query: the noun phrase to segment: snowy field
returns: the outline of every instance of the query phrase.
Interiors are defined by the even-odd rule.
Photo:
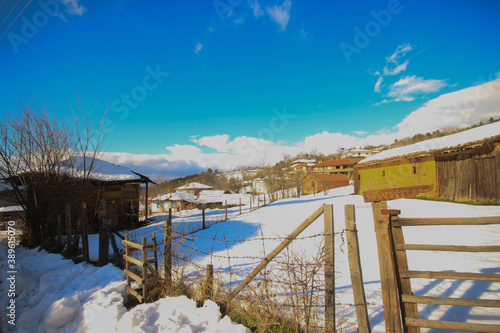
[[[125,282],[123,272],[110,265],[100,268],[85,264],[76,265],[58,255],[17,247],[16,310],[18,332],[137,331],[155,332],[163,330],[183,332],[220,331],[244,332],[245,328],[233,324],[225,316],[222,320],[215,304],[209,301],[203,308],[196,309],[193,302],[184,298],[167,298],[151,304],[140,305],[128,312],[123,306]],[[344,230],[344,205],[355,204],[363,272],[371,326],[374,332],[385,332],[377,253],[371,205],[363,202],[362,196],[352,195],[352,186],[330,191],[327,196],[320,194],[282,200],[255,211],[235,216],[230,221],[218,223],[194,234],[190,245],[211,255],[197,254],[193,260],[202,265],[213,263],[215,271],[230,270],[238,273],[232,287],[241,281],[259,262],[256,258],[269,253],[280,241],[276,238],[286,236],[323,204],[334,204],[335,232]],[[500,226],[454,227],[451,233],[449,227],[412,227],[404,230],[406,243],[473,245],[497,245],[500,237]],[[450,270],[466,272],[500,273],[500,254],[456,254],[455,253],[408,252],[410,270]],[[500,206],[478,206],[408,199],[388,201],[389,208],[402,210],[402,217],[470,217],[500,215]],[[412,287],[416,295],[494,299],[500,299],[500,283],[463,281],[412,279]],[[500,324],[500,311],[495,309],[429,305],[418,307],[421,318]],[[345,304],[353,303],[347,256],[347,247],[338,236],[336,242],[336,301]],[[318,250],[318,236],[292,243],[294,249],[312,255]],[[354,307],[345,305],[338,308],[337,313],[351,323],[356,321]],[[312,236],[323,233],[323,217],[309,227],[301,236]],[[2,308],[6,308],[8,287],[4,277],[0,286],[0,299]],[[6,259],[7,248],[5,240],[0,247],[0,265],[3,272],[7,272]],[[219,239],[242,240],[228,247],[226,243],[212,241],[215,236]],[[13,331],[6,322],[10,318],[3,316],[1,320],[4,330]],[[355,326],[345,325],[344,332],[356,332]],[[250,240],[262,237],[267,237],[257,245]],[[230,255],[230,261],[221,258]]]

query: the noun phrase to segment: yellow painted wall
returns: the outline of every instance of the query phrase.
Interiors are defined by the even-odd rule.
[[[358,194],[362,194],[364,191],[385,189],[423,185],[434,185],[434,189],[430,192],[418,195],[422,197],[435,198],[438,196],[437,188],[436,165],[434,158],[430,156],[423,158],[409,160],[405,159],[367,166],[360,165],[356,167],[355,180]],[[414,167],[416,168],[416,173],[412,172]]]

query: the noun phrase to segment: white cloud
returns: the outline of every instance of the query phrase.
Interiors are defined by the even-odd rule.
[[[201,43],[197,43],[195,47],[194,52],[197,54],[199,54],[203,47],[203,44]]]
[[[171,153],[154,155],[121,153],[107,153],[106,159],[114,163],[119,164],[154,178],[160,175],[171,177],[177,177],[200,172],[209,168],[224,170],[229,170],[242,166],[257,165],[263,160],[271,164],[278,162],[286,155],[294,156],[303,151],[308,152],[316,148],[326,154],[335,153],[341,147],[361,147],[369,144],[376,145],[387,143],[391,143],[396,139],[454,126],[467,126],[489,117],[500,118],[500,77],[492,81],[450,93],[444,94],[427,102],[409,115],[393,128],[386,128],[368,136],[366,131],[354,131],[353,135],[340,133],[324,132],[311,135],[296,143],[273,142],[254,137],[240,136],[232,139],[226,134],[200,137],[193,135],[190,139],[193,144],[177,145],[165,147]],[[398,86],[405,87],[418,80],[411,78],[406,80],[401,80]],[[215,149],[216,153],[204,153],[201,147],[205,146]]]
[[[272,7],[266,7],[266,10],[270,17],[279,25],[280,25],[282,31],[284,31],[285,30],[290,18],[290,11],[292,3],[290,0],[285,0],[281,6],[276,5]]]
[[[88,10],[80,4],[80,0],[62,0],[62,1],[66,8],[66,11],[72,15],[82,16],[84,13]]]
[[[251,6],[254,16],[254,17],[258,17],[264,15],[264,11],[262,10],[260,5],[258,2],[258,0],[249,0],[250,8]]]
[[[409,60],[406,60],[403,64],[399,64],[394,68],[391,69],[389,66],[390,65],[386,65],[383,70],[385,75],[391,76],[399,74],[401,72],[406,70],[409,63]]]
[[[380,93],[381,91],[381,85],[383,81],[383,76],[380,76],[377,81],[374,88],[374,91]]]
[[[399,45],[395,51],[391,56],[387,57],[386,58],[387,62],[390,63],[397,63],[397,60],[413,49],[413,46],[408,43],[404,43],[406,44]]]
[[[396,82],[390,85],[389,90],[387,94],[390,97],[394,98],[395,101],[410,101],[414,100],[416,95],[420,95],[438,91],[446,85],[445,80],[434,80],[432,79],[426,80],[421,77],[414,76],[407,76],[402,78]]]

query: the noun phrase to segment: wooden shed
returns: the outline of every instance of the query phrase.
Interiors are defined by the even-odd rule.
[[[432,191],[420,194],[421,197],[446,199],[455,201],[500,202],[500,121],[451,135],[385,151],[367,158],[356,165],[354,171],[355,190],[358,195],[366,191],[399,188],[424,185],[432,185]]]
[[[303,195],[314,194],[323,191],[335,188],[349,185],[350,180],[348,176],[341,174],[309,174],[302,180],[302,191]]]

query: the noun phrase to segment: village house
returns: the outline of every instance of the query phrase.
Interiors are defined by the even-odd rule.
[[[200,192],[204,190],[213,189],[213,187],[211,186],[196,182],[193,182],[176,188],[176,192],[182,192],[189,193],[195,196],[198,196]]]
[[[302,195],[314,194],[319,192],[328,190],[339,187],[348,186],[350,182],[350,178],[346,175],[340,174],[308,174],[302,181]]]
[[[6,207],[0,207],[0,231],[4,231],[8,229],[7,226],[9,221],[15,221],[15,226],[14,224],[15,229],[20,229],[24,228],[24,220],[26,215],[24,209],[20,206],[8,206]]]
[[[93,169],[86,177],[90,186],[83,201],[87,202],[87,223],[89,232],[97,232],[99,225],[100,200],[104,199],[105,216],[108,220],[112,228],[118,229],[129,228],[137,224],[139,219],[139,197],[141,184],[147,184],[152,182],[148,177],[125,168],[99,159],[93,159]],[[54,193],[50,196],[37,199],[39,207],[44,207],[44,218],[51,219],[56,219],[57,215],[65,217],[65,204],[70,201],[61,193]],[[84,173],[83,165],[90,165],[92,159],[81,157],[74,157],[65,169],[61,169],[62,174],[53,176],[58,177],[66,177],[77,180],[81,178]],[[6,181],[13,182],[19,182],[22,174]],[[26,184],[26,189],[28,193],[32,191],[31,184]],[[81,207],[71,207],[72,212],[79,212]],[[28,195],[29,199],[35,195]],[[37,179],[31,177],[27,179]],[[63,161],[63,165],[67,162]]]
[[[290,167],[293,169],[295,167],[302,164],[311,165],[313,165],[317,163],[318,162],[314,159],[299,159],[292,162]]]
[[[353,148],[351,149],[341,153],[341,157],[342,159],[351,158],[365,158],[370,156],[374,154],[374,152],[370,150],[366,149],[357,148]]]
[[[296,164],[290,168],[294,172],[300,172],[307,173],[311,171],[312,170],[312,166],[315,165],[313,162],[303,162],[305,163]]]
[[[352,158],[350,159],[331,160],[316,164],[311,167],[312,173],[317,174],[342,174],[347,176],[352,179],[353,173],[353,168],[356,163],[363,158]]]
[[[362,195],[365,191],[400,188],[423,185],[427,186],[431,189],[425,193],[418,194],[420,197],[435,198],[458,201],[500,202],[500,122],[498,122],[454,134],[384,151],[365,159],[357,164],[354,169],[355,192]]]
[[[197,208],[200,203],[197,199],[196,196],[190,193],[182,192],[177,192],[173,193],[168,193],[164,195],[158,196],[152,199],[152,207],[151,211],[154,213],[168,213],[170,208],[175,212],[178,212],[184,210],[189,210]]]

